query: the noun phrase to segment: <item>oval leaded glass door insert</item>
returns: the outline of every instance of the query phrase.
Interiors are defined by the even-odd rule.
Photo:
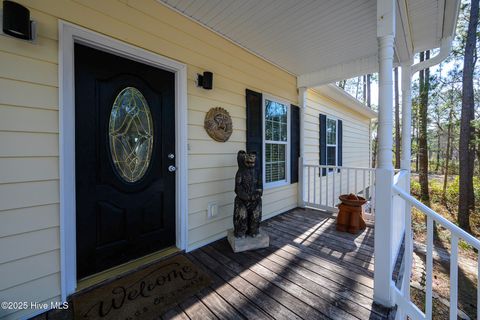
[[[109,141],[112,160],[117,173],[127,182],[132,183],[139,181],[144,175],[147,170],[151,159],[153,143],[153,126],[151,113],[147,101],[141,92],[137,89],[133,87],[126,87],[119,93],[114,101],[109,121]]]

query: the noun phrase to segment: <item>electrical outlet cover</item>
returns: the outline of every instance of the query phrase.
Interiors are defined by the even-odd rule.
[[[218,215],[218,206],[217,202],[209,202],[207,208],[207,217],[210,219]]]

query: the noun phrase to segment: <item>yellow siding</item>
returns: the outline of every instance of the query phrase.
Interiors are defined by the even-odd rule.
[[[58,179],[59,175],[58,157],[8,157],[4,158],[0,158],[0,182],[5,183],[24,182],[45,180],[52,179]]]
[[[58,216],[59,207],[58,203],[54,204],[50,204],[39,206],[35,206],[10,210],[2,210],[1,216],[2,224],[0,224],[0,237],[5,237],[37,230],[45,229],[59,226],[59,214]]]
[[[59,299],[60,291],[59,234],[58,56],[58,18],[70,22],[187,64],[188,82],[189,179],[189,246],[196,247],[223,236],[232,225],[233,180],[236,170],[236,152],[245,146],[246,135],[245,110],[245,88],[267,93],[297,103],[296,78],[152,0],[130,0],[126,1],[104,0],[73,1],[67,0],[18,0],[32,11],[32,19],[37,20],[39,36],[35,44],[0,36],[0,250],[0,300],[16,300],[47,301]],[[222,144],[211,140],[203,129],[203,120],[210,107],[224,107],[233,117],[234,131],[229,142]],[[296,184],[264,192],[264,218],[296,206]],[[214,90],[206,91],[195,86],[196,74],[206,70],[214,72]],[[209,221],[206,214],[207,202],[218,201],[220,215]],[[0,314],[0,318],[16,318],[25,313]]]
[[[60,271],[59,266],[59,250],[52,250],[40,255],[35,255],[0,265],[0,271],[4,280],[4,285],[8,288],[18,286],[19,283],[26,283],[46,276],[52,274],[54,274]]]

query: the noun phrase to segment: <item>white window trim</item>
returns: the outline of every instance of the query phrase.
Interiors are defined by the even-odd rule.
[[[263,126],[262,135],[262,173],[263,189],[269,189],[289,185],[291,180],[290,176],[291,166],[290,156],[291,134],[290,124],[291,110],[291,104],[285,100],[268,94],[262,93],[262,128]],[[286,178],[287,179],[268,183],[266,181],[266,155],[265,144],[269,142],[265,140],[265,108],[266,106],[265,101],[267,100],[275,102],[286,105],[287,107],[287,142],[275,141],[271,141],[272,143],[285,144],[286,146],[286,163],[285,167],[286,173]]]
[[[66,301],[67,296],[75,292],[77,286],[76,269],[76,238],[75,197],[75,113],[74,62],[73,58],[74,50],[74,43],[80,43],[110,53],[175,73],[175,85],[176,147],[176,245],[179,249],[189,251],[188,242],[188,168],[187,145],[188,134],[187,129],[187,68],[185,64],[176,61],[76,25],[60,20],[58,25],[59,31],[59,107],[60,181],[60,249],[61,295],[62,301]]]
[[[334,167],[338,167],[338,143],[339,139],[338,130],[338,123],[339,119],[335,117],[327,115],[326,115],[325,136],[326,139],[325,156],[326,165],[329,166],[328,161],[328,147],[335,147],[335,163]],[[336,124],[336,133],[335,131],[336,137],[336,144],[328,144],[328,138],[327,134],[328,130],[328,120],[334,120]],[[331,169],[328,169],[328,174],[333,174],[335,170]]]

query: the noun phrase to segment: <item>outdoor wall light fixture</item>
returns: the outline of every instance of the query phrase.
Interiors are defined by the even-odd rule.
[[[5,0],[3,3],[3,18],[2,27],[3,33],[13,37],[21,39],[30,41],[35,40],[36,35],[36,31],[35,22],[30,20],[30,11],[25,7],[13,1]]]
[[[208,71],[206,71],[202,73],[204,75],[198,74],[197,82],[197,86],[200,87],[201,87],[207,90],[211,90],[213,87],[213,73]]]

